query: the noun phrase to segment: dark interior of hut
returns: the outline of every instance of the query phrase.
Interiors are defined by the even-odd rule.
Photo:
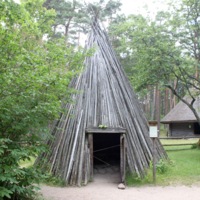
[[[111,134],[105,133],[97,133],[93,134],[93,150],[94,164],[94,168],[97,166],[103,166],[107,167],[120,166],[120,134],[116,133],[109,133]]]
[[[198,134],[199,136],[200,132],[200,127],[198,123],[194,123],[194,134]]]

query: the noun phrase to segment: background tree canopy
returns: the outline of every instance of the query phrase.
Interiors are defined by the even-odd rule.
[[[169,104],[165,101],[174,95],[188,105],[200,123],[200,119],[193,105],[200,92],[199,71],[200,67],[199,63],[200,59],[199,55],[200,47],[199,29],[200,15],[200,1],[196,0],[180,0],[175,2],[171,1],[168,11],[164,12],[165,11],[158,12],[155,18],[145,18],[140,15],[132,15],[113,22],[109,28],[113,39],[113,44],[118,53],[120,59],[133,85],[137,91],[143,91],[143,95],[145,95],[145,104],[147,105],[148,96],[154,96],[158,95],[157,88],[169,88],[171,92],[165,100],[164,105]],[[186,102],[183,98],[186,93],[192,98],[192,102]],[[150,114],[149,118],[154,119],[157,117]],[[148,94],[150,90],[154,91],[156,94]],[[154,112],[155,104],[149,112]],[[165,114],[169,111],[169,108],[162,113]],[[163,95],[167,95],[165,91]],[[156,100],[151,102],[156,103]],[[157,112],[160,112],[158,107]]]
[[[53,9],[55,10],[57,15],[56,16],[55,23],[53,24],[54,32],[55,36],[63,35],[63,33],[70,43],[78,45],[80,44],[80,35],[88,33],[92,19],[92,18],[97,17],[103,22],[108,21],[106,22],[110,21],[109,22],[113,20],[114,16],[120,9],[121,4],[119,0],[104,0],[94,1],[91,3],[87,3],[83,1],[77,0],[47,0],[44,2],[44,6],[49,9]]]

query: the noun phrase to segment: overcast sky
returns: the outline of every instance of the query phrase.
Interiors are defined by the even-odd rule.
[[[161,0],[157,0],[155,3],[155,0],[121,0],[122,4],[122,10],[124,14],[138,14],[140,13],[145,14],[145,8],[143,7],[147,6],[150,11],[151,13],[152,11],[152,13],[156,11],[159,3],[160,1]]]
[[[159,10],[166,10],[167,6],[167,2],[170,0],[120,0],[120,1],[122,4],[121,9],[121,13],[126,14],[124,15],[135,14],[143,14],[141,15],[147,16],[147,14],[151,16],[155,16],[155,13]],[[97,2],[100,0],[83,0],[83,1],[87,3],[90,2]],[[148,9],[148,14],[147,12]]]
[[[120,0],[122,4],[122,8],[121,6],[122,11],[120,11],[126,15],[133,14],[139,14],[146,15],[146,11],[145,6],[148,7],[148,12],[149,10],[150,15],[154,15],[156,12],[157,11],[161,9],[166,9],[166,5],[168,0]],[[80,0],[78,1],[92,2],[97,1],[99,0]],[[13,1],[20,2],[20,0],[19,0],[15,0]]]
[[[139,14],[146,15],[146,11],[145,7],[147,7],[150,15],[155,15],[155,14],[157,11],[162,9],[162,10],[166,9],[167,5],[167,0],[121,0],[122,6],[122,12],[127,15],[130,14]]]

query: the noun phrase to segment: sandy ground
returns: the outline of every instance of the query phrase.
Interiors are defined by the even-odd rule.
[[[128,187],[127,186],[125,190],[121,190],[117,188],[119,181],[119,177],[115,174],[111,175],[101,174],[96,174],[94,180],[94,182],[90,183],[86,186],[82,187],[67,187],[63,188],[46,186],[42,186],[41,192],[46,200],[148,200],[200,200],[200,186],[196,185],[192,186],[169,186],[163,187],[159,186],[139,187]]]
[[[124,190],[120,190],[116,188],[116,185],[110,184],[103,185],[97,184],[98,185],[92,184],[88,186],[80,188],[57,188],[46,186],[42,186],[42,192],[46,200],[148,200],[199,200],[200,198],[199,194],[200,188],[196,186],[189,187],[183,186],[178,186],[174,187],[170,186],[166,187],[151,187],[131,188],[127,188]]]

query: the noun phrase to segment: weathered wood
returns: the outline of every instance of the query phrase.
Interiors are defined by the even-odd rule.
[[[126,129],[122,128],[118,128],[117,126],[117,128],[113,128],[109,127],[110,128],[88,128],[86,129],[86,133],[126,133]]]
[[[92,182],[93,178],[93,134],[89,134],[88,138],[89,142],[89,146],[90,156],[90,178]]]
[[[107,35],[101,28],[99,24],[95,21],[92,25],[92,30],[86,44],[86,49],[94,48],[96,52],[91,56],[86,58],[85,63],[85,67],[80,76],[73,79],[70,86],[78,91],[71,96],[73,102],[63,106],[65,112],[60,114],[60,119],[52,125],[52,135],[53,139],[46,142],[51,150],[47,153],[40,155],[37,162],[43,167],[50,166],[51,172],[65,180],[67,184],[77,185],[86,184],[92,176],[93,172],[93,161],[91,139],[90,133],[100,132],[105,133],[120,133],[125,135],[126,145],[126,156],[127,166],[131,172],[136,173],[142,178],[145,174],[147,169],[152,158],[152,149],[153,145],[149,135],[149,130],[148,123],[144,114],[128,80],[112,48]],[[159,140],[156,140],[156,159],[167,156]],[[107,127],[106,129],[99,129],[99,125],[103,125]],[[43,162],[44,158],[48,162]]]
[[[121,183],[125,183],[126,166],[126,153],[125,138],[125,134],[121,134],[120,139],[120,167],[121,179]]]
[[[164,140],[170,140],[173,139],[171,140],[176,139],[174,140],[181,139],[200,139],[200,136],[184,136],[180,137],[159,137],[159,139]]]

